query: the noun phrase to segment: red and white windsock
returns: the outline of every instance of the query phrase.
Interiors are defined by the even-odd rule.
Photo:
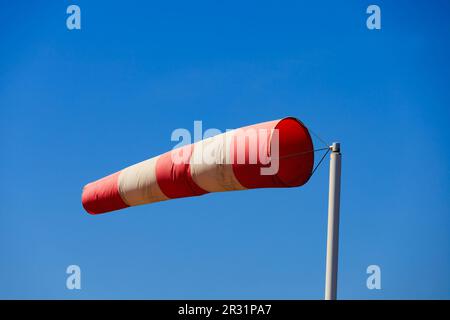
[[[82,204],[86,211],[92,214],[98,214],[134,206],[183,197],[197,196],[212,192],[278,187],[294,187],[304,185],[311,176],[314,163],[313,143],[307,128],[297,118],[290,117],[282,119],[266,122],[229,131],[173,150],[131,166],[101,179],[87,184],[82,190]]]

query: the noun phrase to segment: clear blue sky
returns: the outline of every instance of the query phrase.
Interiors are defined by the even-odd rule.
[[[341,140],[343,151],[343,176],[340,257],[339,296],[346,299],[413,298],[450,298],[450,128],[450,22],[448,1],[376,1],[382,12],[382,30],[373,32],[365,28],[367,1],[224,1],[174,1],[159,5],[149,1],[1,1],[0,17],[0,298],[251,298],[322,299],[324,290],[328,165],[327,160],[308,184],[301,188],[222,193],[143,206],[94,217],[83,211],[80,199],[83,185],[117,170],[166,151],[174,145],[169,136],[176,127],[192,128],[194,120],[202,120],[206,128],[227,129],[293,115],[329,141]],[[78,264],[82,271],[82,291],[68,291],[65,286],[67,265]],[[382,291],[366,289],[366,268],[373,263],[382,267]],[[81,31],[66,29],[66,7],[72,3],[81,6]]]

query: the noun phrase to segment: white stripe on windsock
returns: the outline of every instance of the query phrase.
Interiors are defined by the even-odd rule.
[[[118,180],[118,184],[119,192],[124,202],[130,206],[142,205],[143,204],[161,201],[170,199],[161,191],[156,179],[156,165],[159,155],[150,159],[141,162],[132,166],[125,168],[121,173]]]
[[[192,178],[197,185],[208,192],[217,192],[247,189],[241,185],[234,174],[230,152],[231,148],[231,144],[235,131],[233,130],[196,142],[194,145],[193,153],[190,160],[190,170]]]

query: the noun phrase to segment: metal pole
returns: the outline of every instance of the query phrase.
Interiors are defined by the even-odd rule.
[[[325,300],[336,300],[337,294],[338,259],[339,229],[340,199],[341,171],[341,162],[340,143],[334,142],[331,147],[330,162],[329,191],[328,220],[327,243],[326,270]]]

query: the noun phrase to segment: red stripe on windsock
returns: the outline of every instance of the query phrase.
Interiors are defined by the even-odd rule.
[[[289,187],[301,186],[306,183],[310,178],[314,162],[314,156],[312,140],[307,129],[300,121],[295,118],[290,117],[279,120],[272,121],[250,126],[238,130],[233,138],[231,145],[231,154],[233,161],[233,171],[238,181],[246,188]],[[262,165],[260,155],[277,156],[271,152],[271,144],[272,138],[268,139],[265,144],[260,142],[267,139],[268,135],[263,135],[263,131],[270,131],[273,129],[278,129],[279,139],[279,153],[278,157],[279,161],[277,173],[270,175],[261,175],[261,168],[266,167],[270,167],[270,164]],[[256,132],[258,143],[257,148],[250,146],[250,136]],[[238,154],[245,151],[245,163],[238,163]],[[256,157],[257,162],[253,164],[249,163],[251,156]],[[245,141],[245,149],[242,149],[243,145],[242,141]]]
[[[164,154],[159,157],[156,164],[156,176],[157,182],[162,192],[169,198],[178,198],[203,195],[209,192],[199,187],[193,180],[191,175],[189,161],[193,150],[193,146],[192,144],[171,151]]]
[[[82,205],[87,212],[91,214],[98,214],[121,209],[128,207],[128,206],[122,199],[118,190],[118,179],[120,171],[115,173],[94,182],[88,184],[84,187],[82,195]]]

